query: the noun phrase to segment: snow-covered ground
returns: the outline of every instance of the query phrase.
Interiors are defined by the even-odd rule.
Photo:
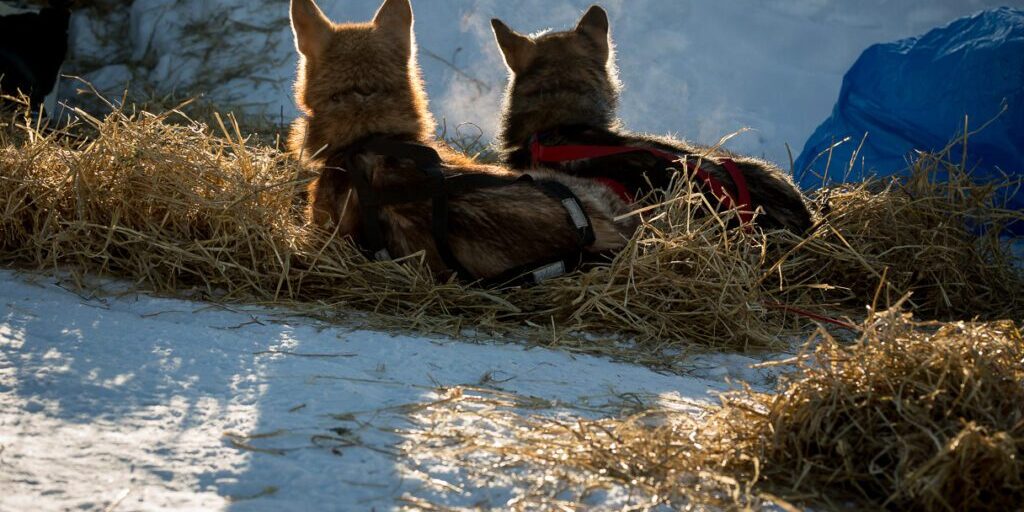
[[[437,495],[425,487],[427,461],[411,459],[395,451],[404,439],[394,430],[415,427],[401,405],[433,401],[440,386],[477,385],[558,402],[560,414],[585,415],[630,393],[652,403],[709,403],[730,377],[765,385],[772,375],[747,368],[756,360],[736,355],[707,356],[693,361],[692,376],[664,375],[636,366],[548,350],[509,345],[471,344],[454,340],[413,338],[327,325],[274,310],[241,309],[128,294],[118,297],[83,296],[64,288],[58,278],[0,271],[0,484],[0,511],[68,510],[382,510],[396,507],[403,496]],[[458,474],[439,472],[429,478],[449,479],[467,491],[447,499],[469,505],[486,500],[498,507],[516,491],[460,481]]]
[[[788,167],[787,142],[796,156],[816,126],[828,116],[837,97],[843,74],[868,45],[916,35],[982,9],[1003,5],[1024,6],[1024,0],[606,0],[600,3],[610,11],[625,91],[621,113],[630,128],[658,133],[674,133],[703,142],[715,142],[722,136],[747,126],[754,130],[730,142],[731,149],[772,159]],[[77,12],[72,23],[71,61],[66,71],[80,73],[116,98],[129,79],[138,90],[185,95],[204,91],[214,102],[261,114],[277,122],[288,122],[297,114],[290,95],[296,59],[287,18],[286,0],[133,0],[102,18],[91,17],[88,11]],[[572,26],[592,0],[414,0],[420,55],[434,112],[451,127],[470,122],[493,135],[507,75],[491,34],[489,19],[497,16],[522,32]],[[325,12],[337,21],[370,20],[380,0],[320,0]],[[64,80],[62,95],[68,99],[81,84]]]

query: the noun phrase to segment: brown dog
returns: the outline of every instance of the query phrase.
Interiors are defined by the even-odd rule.
[[[385,0],[371,23],[332,24],[312,0],[291,0],[291,21],[300,58],[295,90],[297,103],[306,115],[294,123],[290,137],[291,148],[309,162],[322,167],[321,175],[310,187],[309,219],[314,223],[331,227],[359,242],[369,237],[366,226],[378,225],[389,255],[399,257],[423,251],[431,268],[442,275],[453,270],[442,253],[446,246],[473,279],[495,278],[513,269],[555,259],[578,248],[585,254],[620,249],[636,227],[632,220],[615,221],[628,207],[613,194],[593,182],[557,173],[531,173],[536,182],[517,181],[509,185],[460,191],[447,196],[446,244],[440,246],[433,230],[436,225],[431,202],[421,197],[404,203],[383,205],[371,219],[363,218],[377,195],[405,191],[408,195],[432,186],[417,160],[361,149],[369,139],[433,147],[441,156],[440,170],[447,179],[462,175],[477,174],[514,180],[520,173],[493,166],[476,165],[434,143],[435,123],[427,108],[427,100],[416,58],[412,10],[408,0]],[[554,182],[570,190],[589,217],[595,239],[580,249],[580,238],[566,206],[536,184]],[[369,175],[369,189],[361,190],[353,180],[356,171]]]
[[[716,181],[733,200],[738,195],[749,194],[748,208],[761,211],[756,222],[766,228],[785,228],[800,234],[812,227],[812,217],[801,195],[789,177],[777,167],[760,159],[738,156],[722,150],[712,150],[675,139],[635,134],[622,129],[616,113],[620,89],[607,15],[602,8],[593,5],[573,30],[547,33],[533,37],[520,35],[495,18],[491,24],[511,76],[504,103],[500,143],[505,163],[516,169],[528,169],[540,165],[615,184],[625,197],[644,197],[653,190],[665,190],[680,176],[707,175],[697,182],[712,201],[722,200],[710,187]],[[597,158],[570,158],[560,161],[538,162],[538,140],[546,145],[611,148],[634,148],[638,151]],[[668,168],[666,154],[699,163],[700,171],[684,173]]]

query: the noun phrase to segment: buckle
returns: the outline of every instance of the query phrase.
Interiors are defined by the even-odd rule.
[[[576,228],[581,229],[587,228],[589,224],[587,217],[581,205],[576,198],[567,198],[562,200],[562,205],[568,212]]]
[[[566,273],[566,269],[564,261],[560,261],[541,267],[531,273],[534,283],[540,283],[546,280],[561,276]]]

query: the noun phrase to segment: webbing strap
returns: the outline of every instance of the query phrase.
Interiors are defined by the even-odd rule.
[[[445,265],[454,272],[461,279],[473,281],[474,277],[455,255],[451,247],[449,239],[449,214],[448,193],[445,186],[445,177],[441,169],[435,166],[421,169],[430,178],[430,189],[432,193],[432,232],[438,253]]]
[[[362,150],[384,156],[390,156],[414,161],[418,167],[436,167],[441,166],[443,162],[437,151],[427,145],[381,137],[372,137],[358,145]]]
[[[752,221],[754,210],[752,206],[750,192],[742,171],[733,160],[725,158],[720,161],[721,164],[730,175],[733,181],[736,185],[737,193],[736,203],[740,218],[744,224],[748,224]]]
[[[508,186],[529,176],[508,177],[480,174],[442,175],[444,188],[449,196],[476,190]],[[435,195],[435,181],[430,181],[431,185],[426,187],[411,187],[379,189],[373,191],[374,202],[380,206],[386,206],[432,200]],[[437,167],[423,167],[418,170],[424,172],[428,169],[441,169]]]
[[[350,163],[348,171],[358,194],[358,204],[360,212],[362,226],[361,231],[362,238],[361,243],[371,258],[377,261],[389,260],[391,257],[387,250],[380,218],[380,205],[375,200],[370,184],[370,180],[366,170],[360,166],[354,166]]]
[[[435,167],[441,163],[440,156],[432,149],[426,146],[377,137],[371,137],[354,144],[341,154],[357,193],[362,226],[361,233],[361,243],[371,258],[378,261],[391,259],[386,243],[382,224],[380,220],[380,207],[400,202],[410,202],[422,199],[414,197],[398,197],[407,191],[396,191],[395,197],[382,198],[375,194],[371,184],[372,178],[364,167],[356,164],[355,157],[362,153],[369,152],[389,156],[412,159],[422,168]],[[386,203],[380,199],[387,199]]]
[[[547,180],[534,181],[546,195],[560,202],[565,209],[570,223],[577,229],[578,245],[580,249],[592,245],[597,238],[590,219],[580,201],[567,186],[559,182]]]
[[[523,285],[534,285],[566,274],[579,267],[583,260],[570,257],[565,257],[543,265],[531,264],[511,269],[496,277],[486,280],[481,283],[485,288],[508,288]]]

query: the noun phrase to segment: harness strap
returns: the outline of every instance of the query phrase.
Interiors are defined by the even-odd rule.
[[[583,260],[567,257],[541,265],[531,264],[511,269],[496,277],[480,282],[485,288],[507,288],[522,285],[534,285],[567,274],[579,266]]]
[[[592,177],[592,179],[602,184],[613,192],[629,205],[637,201],[635,196],[628,190],[624,184],[614,179],[605,177]]]
[[[588,159],[593,159],[638,152],[646,152],[660,159],[675,164],[684,160],[678,155],[653,148],[633,146],[567,145],[548,146],[541,143],[538,135],[534,135],[530,142],[530,150],[533,164],[535,168],[545,164],[557,164]],[[726,158],[719,162],[730,175],[736,187],[736,198],[732,197],[721,182],[709,173],[692,162],[684,162],[685,167],[708,186],[713,194],[726,209],[738,209],[741,222],[748,225],[753,219],[753,210],[749,190],[744,175],[734,161]]]
[[[730,175],[733,181],[736,185],[737,197],[737,207],[742,224],[750,224],[753,219],[754,209],[752,205],[750,191],[742,171],[732,159],[725,158],[720,161],[720,163]],[[712,177],[708,175],[709,180]]]
[[[391,256],[387,250],[380,218],[380,205],[375,198],[370,185],[366,170],[359,166],[353,166],[350,161],[348,167],[352,182],[356,189],[358,196],[358,204],[362,225],[361,233],[362,237],[361,243],[372,259],[379,261],[390,260]]]
[[[428,167],[421,170],[430,178],[430,189],[432,193],[432,232],[438,253],[445,265],[454,272],[460,279],[473,280],[473,275],[454,254],[449,241],[449,214],[448,193],[445,186],[445,177],[440,167]]]
[[[593,244],[597,239],[590,219],[578,197],[565,185],[556,181],[542,180],[534,182],[541,190],[546,195],[560,202],[565,209],[570,223],[576,227],[578,240],[577,245],[580,250]]]
[[[381,155],[413,160],[418,167],[436,167],[441,166],[443,162],[437,151],[425,145],[382,137],[373,137],[356,146],[360,149]]]
[[[525,175],[514,177],[505,177],[481,174],[446,175],[442,173],[443,179],[443,186],[449,196],[471,191],[489,188],[496,188],[510,185],[529,177]],[[437,184],[431,180],[431,186],[423,187],[390,188],[373,190],[374,202],[381,206],[387,206],[432,200],[435,196],[434,186]],[[424,173],[428,169],[440,169],[436,167],[425,167],[420,169]]]

